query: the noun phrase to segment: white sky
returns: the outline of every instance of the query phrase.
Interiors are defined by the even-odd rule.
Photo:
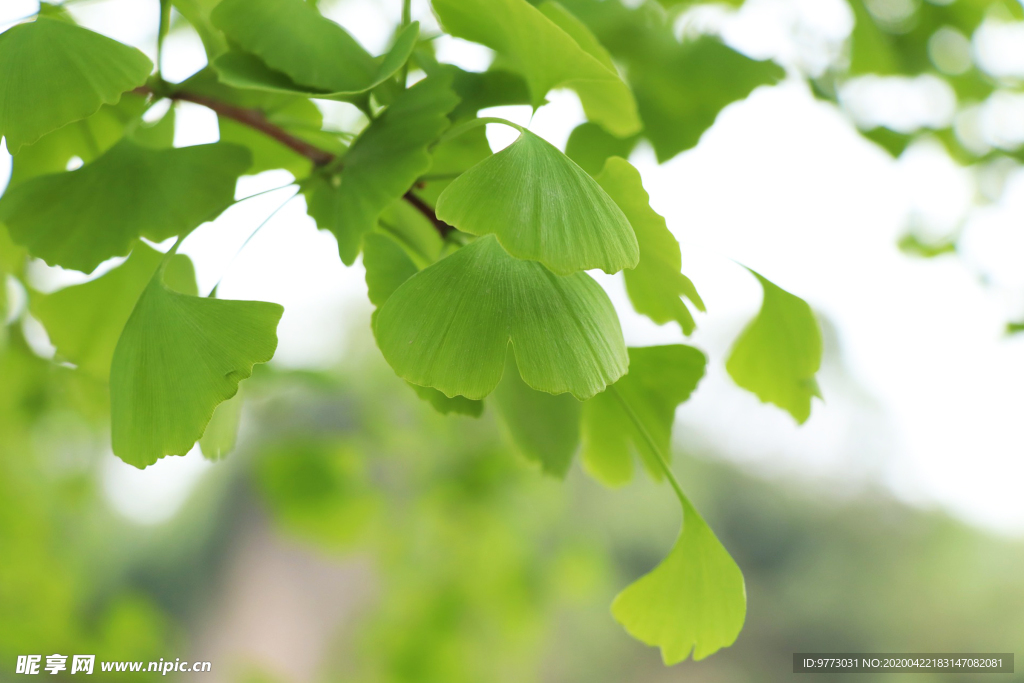
[[[1024,405],[1024,339],[1003,336],[1004,323],[1024,313],[1024,174],[1011,168],[999,203],[971,212],[975,181],[934,145],[916,145],[897,162],[859,136],[844,113],[813,98],[801,81],[793,78],[727,108],[696,148],[659,167],[646,147],[633,156],[656,208],[682,243],[684,265],[709,307],[691,341],[711,355],[708,377],[681,411],[677,430],[682,444],[707,444],[767,476],[799,477],[831,488],[881,484],[914,505],[941,506],[971,522],[1005,533],[1024,534],[1024,447],[1019,432]],[[190,236],[182,247],[195,261],[203,293],[225,274],[220,296],[275,301],[285,305],[276,362],[291,367],[324,367],[344,359],[346,337],[353,328],[369,330],[362,267],[343,268],[332,235],[317,230],[297,197],[231,262],[243,240],[291,191],[280,191],[241,204]],[[752,267],[809,302],[826,320],[826,360],[820,381],[827,403],[816,403],[809,422],[799,429],[787,415],[735,387],[722,368],[730,343],[761,302],[758,285],[734,260]],[[818,70],[849,30],[850,16],[841,0],[750,0],[738,16],[712,10],[687,19],[688,29],[716,27],[728,41],[756,56],[776,56],[789,66]],[[206,467],[196,453],[138,472],[112,458],[105,480],[113,505],[137,521],[156,522],[173,513]],[[908,129],[923,124],[945,125],[953,117],[955,100],[933,83],[853,83],[843,98],[861,121],[882,120]],[[156,0],[92,0],[75,9],[83,24],[151,53]],[[382,49],[401,3],[348,0],[329,12],[373,51]],[[529,109],[508,107],[494,113],[527,125],[559,146],[583,116],[574,94],[555,92],[531,120]],[[921,260],[902,255],[895,246],[911,215],[931,237],[964,229],[963,256]],[[635,345],[683,341],[677,326],[659,327],[630,311],[619,276],[600,276],[620,311],[628,343]],[[981,58],[1017,74],[1024,70],[1020,33],[995,25],[992,39],[975,48]],[[198,106],[180,106],[177,145],[216,140],[216,118]],[[168,43],[168,63],[183,65],[167,77],[180,80],[205,63],[199,40],[181,34]],[[1023,136],[1012,103],[986,106],[988,141]],[[469,68],[484,68],[489,51],[451,39],[438,41],[439,56]],[[289,175],[276,172],[242,180],[238,196],[285,184]],[[0,22],[34,12],[35,2],[3,0]],[[40,267],[41,285],[81,281],[81,277]],[[508,132],[488,127],[493,146],[509,144]],[[0,185],[10,161],[0,149]],[[428,21],[425,3],[416,2],[417,14]]]

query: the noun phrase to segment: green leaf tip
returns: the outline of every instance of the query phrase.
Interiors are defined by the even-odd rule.
[[[822,398],[816,379],[823,353],[821,330],[809,305],[802,299],[780,288],[759,274],[751,270],[762,286],[764,294],[762,306],[757,316],[743,331],[734,344],[726,364],[727,372],[739,386],[752,392],[763,402],[771,403],[789,412],[798,423],[803,424],[810,416],[812,397]]]
[[[159,271],[142,293],[115,349],[110,375],[112,442],[113,452],[128,463],[143,469],[165,455],[185,455],[203,435],[218,405],[235,395],[240,381],[249,377],[255,364],[270,361],[277,347],[276,328],[284,309],[273,303],[202,298],[173,292],[164,285]]]
[[[689,399],[705,372],[706,358],[700,350],[686,345],[666,345],[661,346],[629,348],[630,365],[628,374],[615,383],[614,387],[622,401],[627,403],[634,416],[629,415],[613,394],[607,390],[584,403],[582,417],[583,465],[588,474],[607,486],[616,487],[627,483],[633,476],[633,452],[637,453],[653,478],[660,481],[663,475],[658,455],[633,421],[633,416],[642,423],[644,429],[665,458],[671,453],[671,432],[677,406]]]
[[[122,94],[145,83],[153,67],[152,62],[138,50],[86,29],[59,19],[39,16],[35,21],[19,24],[0,34],[0,72],[3,76],[3,86],[0,90],[0,136],[6,138],[9,152],[16,155],[24,144],[31,144],[47,133],[94,114],[105,104],[116,104]]]
[[[625,271],[624,276],[627,292],[635,309],[660,325],[675,320],[686,335],[692,334],[696,326],[693,316],[680,297],[687,298],[698,311],[705,312],[705,306],[691,280],[681,273],[681,252],[678,242],[668,228],[665,219],[650,207],[648,194],[643,187],[640,174],[628,161],[618,157],[612,157],[607,160],[597,181],[619,206],[633,227],[639,246],[639,263],[634,269]]]
[[[659,646],[665,665],[672,665],[683,661],[692,653],[694,660],[700,660],[734,643],[742,628],[746,612],[746,592],[742,574],[735,562],[690,502],[683,497],[683,528],[668,557],[653,570],[623,590],[613,601],[612,613],[631,636],[651,646]]]
[[[251,157],[244,147],[223,143],[218,143],[170,149],[150,149],[125,138],[91,163],[76,170],[35,177],[15,186],[0,199],[0,220],[8,226],[12,239],[49,264],[89,272],[106,259],[127,254],[135,240],[141,236],[156,242],[188,233],[203,222],[213,219],[233,202],[236,180],[251,164]]]
[[[511,344],[523,379],[531,388],[554,394],[569,392],[581,400],[591,397],[622,376],[628,367],[628,358],[616,314],[604,290],[584,272],[559,277],[533,261],[518,260],[508,255],[493,236],[485,236],[416,274],[399,287],[379,310],[375,322],[375,335],[382,354],[399,376],[417,385],[434,387],[448,396],[460,395],[479,400],[493,391],[502,376],[507,348]]]
[[[436,209],[438,218],[466,232],[479,235],[494,234],[502,246],[515,258],[538,261],[559,275],[597,268],[609,273],[636,266],[640,257],[637,239],[627,217],[595,180],[554,146],[529,131],[524,130],[512,145],[480,162],[454,180],[439,196]]]

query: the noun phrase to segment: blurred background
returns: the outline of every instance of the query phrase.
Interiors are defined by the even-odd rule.
[[[109,660],[189,659],[213,661],[210,681],[788,681],[793,651],[1011,651],[1024,640],[1024,449],[1019,432],[1024,405],[1024,342],[1007,325],[1024,317],[1024,174],[1016,157],[1024,138],[1024,26],[997,1],[748,0],[740,8],[697,4],[674,18],[673,33],[681,42],[712,34],[742,54],[782,65],[786,76],[724,107],[693,147],[659,165],[655,148],[643,140],[630,153],[652,200],[682,244],[684,267],[708,305],[690,342],[710,355],[708,375],[676,417],[674,463],[689,494],[746,574],[748,622],[736,645],[704,661],[664,669],[656,652],[628,638],[608,612],[612,596],[663,558],[679,526],[671,491],[641,478],[619,491],[606,491],[573,467],[565,483],[545,477],[508,448],[490,409],[479,419],[438,415],[390,371],[373,346],[362,267],[342,268],[332,235],[317,231],[300,198],[288,202],[235,258],[244,240],[292,191],[273,192],[238,205],[185,240],[203,294],[222,278],[220,297],[276,301],[285,305],[277,357],[245,383],[239,444],[227,459],[211,464],[197,450],[139,472],[110,454],[104,391],[56,363],[44,329],[25,310],[27,294],[12,283],[0,357],[0,662],[28,653],[92,653]],[[805,426],[735,387],[722,368],[730,344],[760,305],[759,287],[736,262],[752,267],[814,306],[825,331],[822,395]],[[929,10],[978,5],[985,19],[968,31],[944,25],[925,36],[925,66],[854,74],[849,37],[868,20],[897,37],[911,36]],[[66,4],[79,23],[154,55],[157,0],[82,0]],[[376,54],[387,45],[402,8],[397,0],[323,0],[319,7]],[[512,106],[481,112],[522,123],[563,149],[584,117],[574,93],[555,91],[538,111]],[[676,326],[659,327],[631,311],[620,276],[596,275],[615,301],[630,346],[683,341]],[[206,64],[201,41],[179,17],[166,45],[164,77],[180,82]],[[199,106],[177,103],[175,144],[181,146],[219,139],[217,116]],[[434,42],[438,58],[477,72],[494,57],[486,48],[443,36]],[[31,263],[31,287],[46,292],[94,277],[55,268]],[[287,184],[286,171],[243,177],[238,197]],[[339,129],[359,129],[359,115],[349,106],[328,102],[323,117]],[[34,1],[3,0],[0,28],[39,9]],[[414,2],[414,17],[436,31],[426,3]],[[506,131],[488,128],[493,150],[511,143]],[[0,147],[0,187],[10,175],[10,156]],[[962,83],[971,76],[994,85],[981,94]],[[918,674],[921,681],[960,679]]]

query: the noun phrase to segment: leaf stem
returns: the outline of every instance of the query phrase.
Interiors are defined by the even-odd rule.
[[[164,43],[169,31],[171,14],[171,4],[170,0],[160,0],[160,13],[157,40],[156,67],[156,74],[159,79],[162,73],[163,49]]]
[[[672,471],[667,458],[660,447],[655,441],[639,417],[614,385],[607,389],[618,401],[648,446],[654,453],[659,464],[674,490],[684,510],[684,515],[689,502],[680,484]]]

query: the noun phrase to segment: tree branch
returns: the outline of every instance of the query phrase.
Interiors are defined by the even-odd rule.
[[[315,146],[285,130],[267,119],[262,110],[241,107],[206,96],[182,91],[171,91],[165,94],[158,94],[147,85],[134,90],[139,94],[163,97],[177,101],[186,101],[206,107],[221,116],[228,118],[260,132],[272,138],[308,159],[317,167],[326,165],[337,159],[334,154]],[[402,198],[427,218],[444,239],[454,228],[438,218],[433,209],[410,190]]]

